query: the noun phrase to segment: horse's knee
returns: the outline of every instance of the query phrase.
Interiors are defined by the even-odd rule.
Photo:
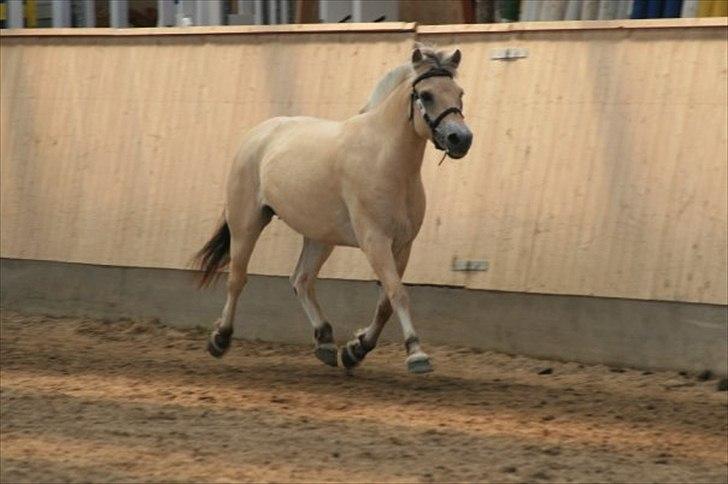
[[[310,275],[303,273],[299,274],[295,274],[291,277],[290,281],[293,288],[295,294],[299,296],[306,294],[311,281]]]
[[[392,307],[409,307],[409,297],[407,292],[403,285],[400,284],[392,288],[387,291],[387,295],[390,303],[390,313]]]

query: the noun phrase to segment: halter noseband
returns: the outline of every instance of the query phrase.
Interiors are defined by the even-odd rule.
[[[452,79],[453,75],[449,70],[442,68],[434,68],[425,72],[419,76],[413,81],[411,94],[409,119],[412,120],[413,116],[414,104],[417,103],[424,120],[429,127],[432,133],[432,139],[433,143],[438,150],[446,151],[437,141],[436,130],[441,121],[448,115],[452,113],[457,113],[463,116],[461,110],[456,107],[450,107],[446,109],[437,116],[433,122],[423,105],[419,94],[415,88],[418,83],[423,80],[432,77],[448,77]]]

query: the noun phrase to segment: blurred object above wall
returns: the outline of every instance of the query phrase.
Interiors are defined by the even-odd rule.
[[[155,27],[214,25],[267,25],[319,23],[343,23],[414,22],[421,25],[509,23],[513,22],[598,20],[728,16],[728,0],[0,0],[0,28],[69,27]]]

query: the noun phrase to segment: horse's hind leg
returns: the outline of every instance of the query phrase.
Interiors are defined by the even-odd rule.
[[[238,298],[247,281],[247,266],[260,233],[270,221],[272,215],[267,208],[257,209],[237,220],[228,220],[231,235],[230,246],[230,267],[227,285],[227,299],[220,319],[215,322],[208,343],[208,352],[215,357],[221,357],[228,349],[232,340],[234,318]]]
[[[302,252],[291,279],[294,290],[300,301],[314,329],[315,356],[329,366],[337,366],[337,348],[334,342],[332,326],[325,320],[316,298],[314,284],[319,271],[333,250],[332,246],[320,243],[304,237]]]

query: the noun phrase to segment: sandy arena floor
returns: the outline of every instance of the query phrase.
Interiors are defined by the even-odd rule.
[[[84,319],[61,319],[4,312],[0,343],[1,371],[0,479],[4,482],[94,481],[201,481],[482,482],[728,482],[728,393],[716,391],[716,383],[668,372],[648,374],[638,371],[559,363],[451,347],[427,346],[434,358],[436,373],[416,377],[405,372],[401,345],[381,345],[353,375],[319,364],[308,347],[252,342],[236,342],[224,360],[214,360],[203,351],[206,335],[199,331],[180,331],[149,322],[106,322]],[[551,367],[551,374],[538,373]]]

